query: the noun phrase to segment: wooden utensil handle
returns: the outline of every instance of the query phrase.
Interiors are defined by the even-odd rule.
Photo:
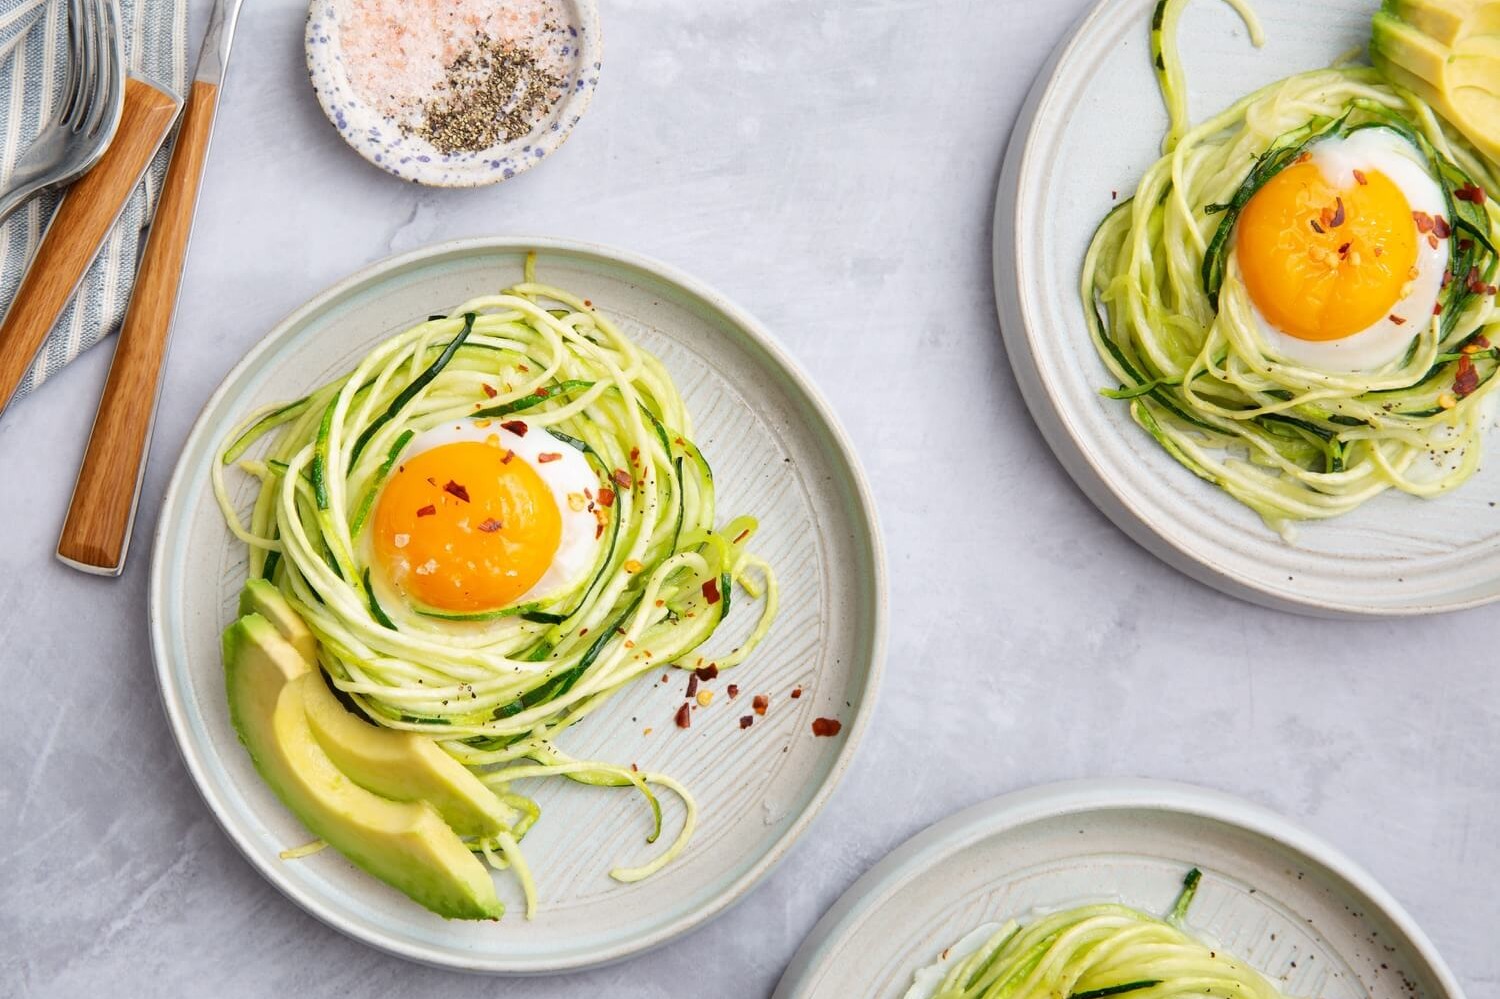
[[[121,120],[115,138],[97,164],[68,190],[31,262],[0,328],[0,413],[9,404],[45,340],[105,240],[174,120],[179,106],[176,97],[142,80],[127,79]]]
[[[142,473],[145,466],[168,341],[217,104],[218,85],[199,80],[192,87],[135,284],[131,304],[118,337],[116,349],[57,550],[60,559],[86,571],[114,575],[121,570],[129,540]]]

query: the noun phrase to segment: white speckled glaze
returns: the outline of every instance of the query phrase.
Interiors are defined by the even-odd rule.
[[[857,881],[819,922],[791,962],[772,999],[900,999],[916,973],[978,925],[1093,901],[1117,901],[1155,914],[1168,911],[1188,870],[1196,865],[1205,874],[1189,913],[1188,927],[1248,961],[1290,995],[1329,999],[1463,999],[1462,990],[1428,940],[1394,899],[1357,865],[1318,838],[1264,808],[1222,793],[1171,782],[1121,779],[1062,782],[1005,795],[943,819],[896,849]]]
[[[1500,462],[1487,462],[1469,482],[1440,499],[1424,500],[1391,491],[1338,519],[1300,524],[1290,544],[1269,530],[1255,513],[1179,465],[1130,419],[1125,405],[1098,395],[1111,382],[1090,341],[1078,288],[1081,264],[1090,236],[1117,194],[1126,197],[1158,153],[1167,120],[1150,63],[1147,25],[1155,0],[1105,0],[1088,14],[1038,77],[1011,137],[997,198],[993,264],[1001,324],[1011,364],[1033,417],[1066,469],[1097,506],[1131,537],[1169,564],[1211,586],[1270,607],[1328,616],[1411,615],[1471,607],[1500,598]],[[1249,44],[1244,27],[1226,4],[1190,4],[1182,16],[1179,36],[1195,121],[1276,78],[1322,66],[1366,42],[1373,5],[1369,0],[1258,0],[1253,5],[1265,28],[1266,45],[1258,51]],[[1500,432],[1491,427],[1485,445],[1493,451]]]
[[[571,68],[564,81],[563,96],[528,135],[480,151],[443,153],[416,134],[403,134],[398,125],[362,100],[351,85],[340,42],[338,9],[349,0],[311,0],[305,32],[306,61],[309,78],[323,110],[342,138],[366,160],[399,178],[430,186],[469,187],[497,183],[538,165],[561,146],[588,108],[597,84],[603,60],[597,0],[558,0],[567,17],[564,55]]]
[[[866,726],[881,668],[884,638],[884,558],[866,485],[839,426],[815,391],[755,321],[712,292],[662,266],[614,250],[555,241],[496,238],[443,244],[378,263],[335,286],[283,321],[234,369],[209,401],[189,438],[166,497],[156,542],[150,598],[152,644],[167,716],[192,776],[227,833],[261,873],[309,912],[358,939],[404,957],[447,967],[498,973],[539,973],[606,963],[668,941],[722,911],[769,870],[803,831],[839,781]],[[782,611],[766,641],[751,659],[715,683],[720,697],[685,732],[672,726],[687,675],[674,673],[668,686],[643,678],[563,737],[560,744],[574,756],[630,762],[671,774],[689,786],[700,803],[700,825],[686,854],[659,874],[632,886],[608,878],[610,867],[650,856],[648,814],[636,796],[553,781],[531,785],[544,814],[524,843],[540,892],[538,918],[527,922],[512,878],[496,876],[510,913],[499,923],[445,922],[329,851],[288,863],[277,854],[310,838],[259,779],[229,723],[217,643],[244,578],[244,550],[224,529],[206,478],[222,436],[244,412],[269,400],[295,397],[349,367],[375,343],[431,313],[518,280],[525,250],[538,250],[538,277],[589,297],[670,369],[695,421],[695,439],[714,468],[720,513],[751,512],[762,522],[755,549],[775,565],[782,584]],[[770,693],[772,710],[745,732],[737,724],[754,693]],[[814,738],[810,722],[817,716],[839,717],[845,728],[837,738]],[[249,503],[252,484],[236,475],[231,490],[236,502]],[[664,800],[669,831],[680,818],[680,805]],[[735,703],[722,692],[729,678],[744,690]]]

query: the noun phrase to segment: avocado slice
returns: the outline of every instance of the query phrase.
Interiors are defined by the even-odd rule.
[[[509,828],[507,809],[490,789],[427,736],[370,725],[345,708],[324,682],[305,685],[307,718],[316,739],[337,768],[364,789],[396,801],[425,801],[432,805],[459,836],[491,836]],[[316,663],[316,640],[294,608],[275,586],[259,578],[248,581],[240,599],[241,614],[260,613],[312,665]]]
[[[316,664],[318,643],[315,637],[302,618],[275,585],[265,579],[253,578],[247,581],[241,593],[239,604],[239,615],[258,614],[267,619],[309,664]]]
[[[318,682],[305,685],[305,711],[315,737],[335,765],[360,787],[395,801],[425,801],[433,806],[451,828],[461,836],[490,836],[509,828],[505,807],[488,787],[429,738],[415,733],[381,728],[362,721],[341,704],[318,674]]]
[[[281,800],[313,834],[326,841],[357,866],[445,918],[496,919],[504,913],[489,872],[426,802],[394,802],[360,787],[338,769],[313,734],[306,710],[309,686],[325,682],[265,617],[252,613],[231,624],[222,637],[231,718],[259,773]]]
[[[1495,0],[1386,0],[1373,18],[1370,48],[1371,61],[1388,80],[1417,94],[1467,137],[1487,158],[1500,163],[1500,3]]]

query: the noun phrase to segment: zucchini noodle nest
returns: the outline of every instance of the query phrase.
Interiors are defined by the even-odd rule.
[[[1103,219],[1086,254],[1081,287],[1096,349],[1119,387],[1103,394],[1127,402],[1132,417],[1177,461],[1259,513],[1272,528],[1288,534],[1288,522],[1342,515],[1389,488],[1426,498],[1463,483],[1476,470],[1500,348],[1489,343],[1500,322],[1494,297],[1496,204],[1476,191],[1500,192],[1497,169],[1417,97],[1388,83],[1373,68],[1345,65],[1296,75],[1258,90],[1203,123],[1190,127],[1174,32],[1185,0],[1161,0],[1152,21],[1152,51],[1170,123],[1161,158],[1146,172],[1134,194]],[[1267,181],[1317,142],[1373,127],[1392,130],[1416,148],[1445,197],[1453,231],[1452,256],[1438,316],[1416,334],[1406,355],[1368,372],[1333,374],[1275,356],[1258,328],[1247,291],[1230,266],[1231,233],[1242,209]],[[1231,0],[1259,45],[1260,27],[1240,0]]]
[[[684,825],[672,845],[644,866],[612,870],[619,881],[638,881],[679,855],[693,832],[697,809],[688,791],[668,776],[604,762],[572,759],[555,745],[558,737],[634,678],[666,667],[727,669],[741,663],[764,637],[777,610],[777,584],[769,566],[744,548],[757,524],[744,516],[716,530],[714,484],[709,466],[693,443],[685,405],[661,362],[629,341],[592,303],[534,280],[534,258],[528,255],[523,283],[465,303],[450,316],[435,316],[374,347],[353,370],[294,402],[263,407],[233,431],[213,474],[213,487],[229,529],[249,547],[249,574],[272,580],[320,640],[320,664],[337,691],[378,725],[425,734],[478,775],[513,812],[509,832],[469,843],[498,869],[514,868],[533,914],[536,892],[516,844],[541,814],[536,803],[511,788],[520,779],[560,776],[585,784],[636,788],[652,807],[655,843],[663,822],[654,785],[674,791],[684,803]],[[569,591],[541,606],[526,603],[490,614],[446,617],[375,595],[366,532],[383,483],[415,434],[455,419],[498,419],[521,413],[530,427],[582,452],[604,485],[618,493],[605,512],[596,565]],[[732,583],[761,604],[759,618],[733,649],[714,654],[700,650],[729,612]],[[223,468],[234,463],[261,481],[247,526],[241,522],[225,485]],[[261,458],[243,457],[259,441]]]
[[[1001,926],[971,953],[955,958],[934,990],[919,981],[907,998],[919,992],[934,999],[1028,999],[1045,996],[1061,999],[1101,999],[1108,996],[1127,996],[1131,999],[1171,999],[1206,996],[1227,999],[1281,999],[1282,994],[1260,973],[1221,949],[1212,949],[1181,928],[1202,875],[1195,868],[1185,877],[1183,890],[1166,920],[1117,903],[1088,905],[1047,915],[1024,927],[1014,919]]]

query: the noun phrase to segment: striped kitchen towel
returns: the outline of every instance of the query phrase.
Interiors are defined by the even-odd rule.
[[[66,72],[67,0],[0,0],[0,184],[6,183],[19,157],[53,114],[60,98]],[[19,389],[18,396],[24,396],[105,335],[117,329],[126,311],[143,237],[166,169],[168,151],[161,151],[132,197]],[[183,94],[187,75],[185,45],[186,0],[120,0],[129,71]],[[7,308],[63,192],[47,192],[32,199],[0,225],[0,312]]]

